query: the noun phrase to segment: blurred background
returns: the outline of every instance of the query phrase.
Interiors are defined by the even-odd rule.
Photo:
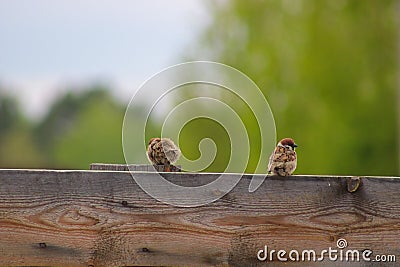
[[[171,65],[191,60],[211,60],[233,66],[247,75],[257,84],[270,104],[276,122],[277,138],[293,137],[299,145],[298,174],[395,175],[400,175],[400,80],[399,76],[400,48],[400,1],[293,0],[255,1],[228,1],[182,0],[160,1],[102,1],[0,0],[0,168],[44,168],[87,169],[92,162],[124,163],[121,142],[122,121],[129,99],[144,81],[154,74]],[[178,143],[184,146],[183,153],[195,158],[198,153],[197,146],[187,145],[194,136],[214,135],[225,136],[217,151],[230,150],[222,127],[211,122],[197,121],[188,126]],[[224,160],[218,161],[205,171],[223,171]],[[256,131],[257,125],[249,123],[249,132]],[[247,171],[252,173],[253,167],[250,161]],[[160,124],[155,117],[149,124]]]

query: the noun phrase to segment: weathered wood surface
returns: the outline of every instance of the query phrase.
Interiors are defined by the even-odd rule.
[[[98,170],[119,171],[132,171],[151,172],[155,172],[153,171],[162,172],[166,172],[164,171],[173,172],[179,172],[181,171],[180,166],[176,166],[172,165],[168,167],[164,165],[159,165],[137,164],[114,164],[96,163],[92,163],[90,166],[90,170]]]
[[[349,249],[371,249],[376,254],[394,254],[400,261],[400,178],[362,178],[362,184],[352,194],[348,190],[348,177],[326,177],[296,176],[284,178],[269,177],[255,193],[248,193],[250,177],[245,175],[234,189],[221,199],[209,205],[195,208],[178,208],[161,203],[153,199],[140,189],[128,172],[86,171],[6,170],[0,170],[0,266],[122,266],[147,265],[224,266],[290,266],[292,262],[258,262],[256,253],[266,245],[271,249],[299,250],[312,249],[319,251],[331,247],[335,250],[337,239],[346,238]],[[178,183],[197,184],[210,181],[216,178],[218,174],[164,173],[165,177]],[[318,263],[307,262],[292,263],[297,266],[346,266],[345,262],[331,262],[326,260]],[[347,266],[396,266],[396,263],[388,264],[368,263],[361,261]],[[149,177],[157,174],[148,172]]]

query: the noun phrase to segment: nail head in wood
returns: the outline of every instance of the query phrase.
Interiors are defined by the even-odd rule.
[[[148,248],[144,247],[139,251],[146,253],[150,252],[150,250]]]

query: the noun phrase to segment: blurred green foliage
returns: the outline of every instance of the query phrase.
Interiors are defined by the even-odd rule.
[[[92,87],[80,93],[74,93],[70,92],[62,96],[54,103],[45,117],[36,124],[32,123],[28,124],[21,114],[16,100],[8,96],[0,96],[0,120],[1,124],[0,131],[0,168],[50,168],[73,169],[88,169],[90,163],[98,162],[115,163],[124,163],[121,144],[122,124],[125,109],[124,105],[115,101],[106,88],[98,87]]]
[[[234,1],[213,1],[209,3],[212,16],[212,22],[189,57],[193,59],[204,58],[205,51],[209,52],[207,59],[224,63],[235,67],[253,79],[268,100],[275,117],[278,139],[285,137],[293,137],[299,145],[298,152],[299,156],[297,173],[312,174],[391,175],[399,174],[399,140],[396,95],[397,56],[396,45],[398,30],[397,1],[351,1],[339,0],[321,1],[317,0],[249,1],[232,0]]]
[[[85,104],[81,109],[79,114],[74,122],[74,130],[66,132],[61,139],[57,140],[54,146],[54,160],[63,164],[69,167],[81,168],[85,168],[94,162],[119,163],[124,163],[121,144],[123,114],[125,110],[122,106],[118,106],[105,91],[94,91],[92,95],[86,95]],[[76,144],[80,144],[78,148]]]
[[[250,1],[231,0],[208,2],[212,21],[189,55],[191,59],[205,59],[225,63],[238,69],[254,80],[268,100],[275,117],[278,138],[293,137],[299,145],[298,152],[299,156],[297,174],[395,175],[399,175],[399,122],[396,81],[398,73],[397,51],[398,25],[397,1],[296,0]],[[125,105],[114,100],[107,89],[97,86],[78,93],[68,93],[57,100],[40,122],[30,122],[21,112],[16,99],[0,93],[0,168],[87,168],[91,162],[124,163],[121,134]],[[200,156],[198,145],[201,139],[207,137],[221,137],[223,142],[217,142],[218,151],[230,151],[229,143],[224,129],[211,121],[196,119],[183,127],[179,142],[186,157],[194,160]],[[259,152],[258,126],[248,108],[243,104],[222,95],[226,102],[242,110],[241,117],[251,136],[251,148]],[[217,156],[215,163],[204,171],[218,171],[226,163],[229,152]],[[159,129],[155,121],[150,121],[147,138],[157,136]],[[252,170],[257,162],[257,155],[251,154],[248,171]]]

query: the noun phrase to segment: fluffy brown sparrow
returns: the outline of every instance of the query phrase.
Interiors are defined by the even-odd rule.
[[[147,151],[147,156],[150,162],[154,165],[165,165],[165,171],[170,171],[172,163],[174,163],[178,160],[181,155],[181,152],[171,139],[165,138],[151,138],[149,141]]]
[[[295,150],[297,146],[292,138],[283,138],[277,145],[270,157],[268,167],[268,174],[272,174],[282,176],[288,176],[292,174],[296,168],[297,164],[297,156]]]

